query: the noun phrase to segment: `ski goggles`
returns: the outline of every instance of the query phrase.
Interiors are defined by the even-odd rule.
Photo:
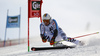
[[[51,21],[47,20],[43,20],[44,23],[49,23]]]

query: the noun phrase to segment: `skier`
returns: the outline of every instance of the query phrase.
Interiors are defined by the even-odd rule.
[[[40,25],[40,34],[42,39],[42,43],[43,41],[44,43],[48,41],[49,43],[50,41],[50,45],[55,45],[55,47],[58,43],[55,44],[55,42],[58,42],[62,40],[62,39],[66,41],[73,42],[71,43],[79,44],[79,40],[71,39],[71,38],[66,36],[66,35],[63,31],[58,25],[55,19],[52,19],[48,13],[45,13],[43,16],[43,21]]]

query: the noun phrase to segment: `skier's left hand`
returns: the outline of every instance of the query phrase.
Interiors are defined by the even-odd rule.
[[[54,45],[55,39],[53,36],[50,42],[50,45]]]

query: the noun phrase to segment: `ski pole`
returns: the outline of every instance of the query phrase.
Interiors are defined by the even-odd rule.
[[[83,37],[91,35],[98,34],[100,32],[96,32],[94,33],[88,34],[80,36],[78,36],[70,39],[73,39]],[[60,40],[62,41],[53,42],[55,43],[60,42],[65,40]]]
[[[88,34],[80,36],[79,36],[72,38],[71,39],[83,37],[92,35],[97,34],[100,32],[96,32],[94,33]]]

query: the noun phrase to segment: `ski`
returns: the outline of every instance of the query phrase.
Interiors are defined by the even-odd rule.
[[[31,50],[33,51],[46,50],[50,50],[61,49],[74,48],[76,47],[68,46],[63,46],[61,47],[32,47]]]

